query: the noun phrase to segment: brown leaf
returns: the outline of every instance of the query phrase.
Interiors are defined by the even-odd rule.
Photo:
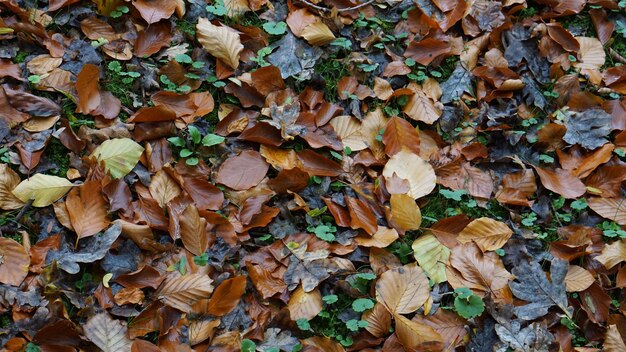
[[[410,83],[408,87],[413,91],[413,95],[411,95],[408,102],[404,107],[403,112],[412,119],[417,121],[421,121],[427,124],[432,124],[437,120],[438,120],[442,113],[440,109],[436,107],[434,103],[416,83]]]
[[[567,171],[562,169],[549,170],[538,167],[535,167],[536,170],[544,187],[566,198],[571,199],[577,198],[583,195],[586,191],[585,185],[576,177]]]
[[[357,198],[346,197],[346,202],[349,212],[351,220],[351,229],[362,229],[370,235],[373,235],[378,229],[377,221],[376,217],[369,207],[364,202]]]
[[[385,248],[392,244],[396,240],[399,238],[398,232],[394,229],[392,229],[382,226],[378,226],[377,232],[372,235],[361,235],[355,238],[355,243],[360,246],[368,247]]]
[[[220,167],[215,181],[235,190],[245,190],[258,185],[265,176],[269,168],[269,164],[267,164],[261,154],[255,151],[246,150],[234,157],[227,159]]]
[[[606,245],[599,256],[595,257],[595,261],[596,260],[604,265],[608,269],[610,269],[616,265],[626,260],[626,244],[623,240],[619,240],[607,245]]]
[[[405,317],[400,315],[394,316],[396,322],[395,327],[395,332],[398,339],[405,349],[412,351],[441,351],[443,348],[443,341],[441,336],[430,326],[410,320]]]
[[[603,350],[607,352],[621,352],[626,351],[626,345],[616,325],[610,325],[607,330],[604,343]]]
[[[138,57],[147,57],[156,53],[164,47],[168,47],[171,40],[171,26],[169,21],[161,21],[147,27],[138,33],[134,46],[134,54]]]
[[[291,294],[288,305],[291,319],[294,321],[301,319],[312,320],[323,308],[322,297],[319,290],[315,289],[309,292],[304,291],[300,284],[297,289]]]
[[[479,294],[494,293],[508,286],[511,275],[505,268],[499,256],[494,252],[482,253],[477,245],[473,243],[467,243],[452,248],[449,262],[446,269],[447,273],[448,281],[453,288],[467,287]]]
[[[168,277],[154,294],[160,300],[167,305],[185,312],[190,312],[193,304],[202,299],[208,298],[213,291],[212,280],[205,274],[198,273],[194,274],[187,274],[183,276],[173,274]]]
[[[14,240],[6,237],[0,237],[0,283],[2,283],[14,286],[19,286],[26,277],[29,270],[30,258],[24,247]]]
[[[130,351],[132,342],[127,336],[127,326],[119,320],[115,320],[110,317],[108,313],[104,312],[90,318],[83,326],[84,333],[87,338],[103,351],[109,352],[116,351]]]
[[[138,10],[142,18],[149,24],[153,24],[158,22],[163,19],[167,19],[171,17],[176,9],[177,3],[176,1],[164,0],[134,0],[133,3],[134,7]]]
[[[567,292],[579,292],[585,290],[591,286],[595,280],[592,274],[587,270],[579,266],[575,265],[570,265],[567,273],[565,279],[566,288]]]
[[[407,194],[415,199],[418,199],[429,194],[436,187],[436,175],[431,165],[416,154],[404,149],[391,157],[383,169],[383,174],[387,179],[391,178],[394,174],[401,178],[408,181],[410,188]]]
[[[376,283],[376,300],[385,306],[392,315],[414,313],[418,309],[427,301],[430,296],[430,287],[428,283],[428,279],[423,271],[415,262],[398,268],[393,269],[382,274]]]
[[[159,271],[150,266],[146,265],[136,271],[127,274],[123,274],[117,277],[114,281],[125,287],[132,288],[140,288],[151,287],[156,290],[165,278]]]
[[[172,177],[164,170],[159,170],[152,178],[150,183],[149,190],[152,197],[157,201],[160,206],[164,208],[169,202],[178,196],[183,192],[180,187]]]
[[[468,323],[455,313],[442,309],[438,309],[435,314],[424,317],[417,315],[412,319],[415,321],[427,325],[433,328],[442,338],[446,348],[444,349],[447,351],[453,351],[458,346],[462,344],[468,333],[464,326]]]
[[[420,147],[420,141],[419,136],[415,128],[407,121],[398,117],[392,117],[387,124],[382,135],[382,140],[385,145],[385,153],[390,157],[401,151],[403,148],[416,154],[419,155]]]
[[[71,224],[79,239],[95,235],[107,227],[110,223],[107,211],[107,203],[101,193],[100,181],[89,181],[78,187],[73,188],[67,196],[65,203]]]
[[[368,321],[368,326],[366,326],[366,330],[376,337],[382,337],[388,334],[389,330],[391,326],[391,315],[388,311],[383,304],[377,302],[373,309],[368,310],[362,314],[361,320]]]
[[[75,86],[78,95],[77,112],[85,114],[88,114],[99,107],[101,103],[101,98],[99,88],[99,83],[100,71],[98,67],[92,64],[85,64],[78,75]]]
[[[419,206],[415,202],[413,198],[404,194],[392,194],[390,198],[391,212],[393,223],[403,231],[415,230],[419,229],[422,221],[422,217]]]
[[[216,316],[223,316],[227,314],[239,303],[240,299],[244,292],[246,287],[246,276],[238,276],[233,278],[223,281],[215,290],[208,304],[207,313]]]
[[[7,210],[12,210],[20,208],[25,204],[23,202],[13,195],[12,191],[21,181],[19,175],[14,171],[6,164],[0,164],[0,209]]]
[[[591,197],[587,199],[588,206],[594,211],[603,217],[609,220],[614,221],[623,226],[626,225],[626,198],[607,198]]]
[[[191,203],[182,213],[180,216],[180,236],[185,248],[193,254],[199,256],[206,251],[209,245],[209,242],[206,229],[206,220],[200,217],[197,208]]]
[[[226,26],[216,26],[212,24],[205,18],[199,18],[196,28],[197,28],[197,38],[199,43],[212,55],[219,59],[232,68],[235,69],[239,66],[239,57],[244,48],[241,43],[239,34],[234,30]]]
[[[340,175],[343,171],[342,167],[334,161],[319,154],[309,149],[306,149],[297,154],[298,159],[301,164],[301,168],[311,175],[320,176],[331,176],[331,177]]]
[[[461,243],[475,242],[483,252],[496,250],[504,246],[513,233],[512,231],[505,223],[491,219],[492,218],[483,217],[472,221],[459,234],[457,240]]]
[[[261,266],[255,265],[248,263],[247,268],[249,276],[255,287],[264,298],[268,298],[273,296],[278,293],[283,292],[288,288],[284,281],[280,278],[274,277],[271,272]]]

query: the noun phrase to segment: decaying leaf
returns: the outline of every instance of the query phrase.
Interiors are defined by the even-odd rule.
[[[431,165],[416,154],[406,150],[402,150],[391,157],[385,166],[382,174],[388,179],[395,176],[408,181],[410,189],[407,194],[415,199],[418,199],[430,193],[436,187],[436,175]]]
[[[212,280],[205,274],[197,274],[177,275],[173,274],[166,279],[157,290],[155,294],[161,301],[167,305],[185,312],[190,312],[193,304],[202,299],[208,298],[213,291]]]
[[[244,47],[241,43],[239,34],[234,30],[226,26],[216,26],[212,24],[205,18],[199,18],[197,26],[197,38],[201,45],[212,55],[221,60],[232,68],[236,69],[239,65],[239,60],[240,54]]]
[[[28,273],[28,269],[30,264],[30,258],[24,247],[14,240],[9,238],[0,237],[0,283],[16,286],[19,286],[26,277]]]
[[[391,314],[408,314],[414,312],[422,306],[428,300],[430,291],[427,278],[423,270],[414,263],[385,272],[382,274],[376,284],[376,297],[377,301],[384,305]]]
[[[132,342],[127,336],[127,327],[121,321],[112,319],[108,313],[104,312],[94,316],[86,322],[84,326],[85,336],[101,350],[107,352],[130,351]]]

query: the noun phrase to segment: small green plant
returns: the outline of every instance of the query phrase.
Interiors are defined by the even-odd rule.
[[[375,302],[370,299],[366,298],[360,298],[355,300],[352,304],[352,309],[356,312],[363,312],[367,310],[371,309],[374,307],[374,303]]]
[[[132,84],[136,78],[141,77],[140,73],[136,72],[132,72],[124,71],[119,61],[112,61],[108,63],[107,67],[110,73],[120,79],[123,84]]]
[[[179,93],[188,93],[191,89],[191,87],[187,85],[182,85],[180,86],[173,82],[164,74],[159,77],[160,82],[164,84],[164,90]]]
[[[346,38],[341,37],[334,40],[329,44],[332,46],[336,46],[342,48],[346,50],[350,50],[352,47],[352,43],[350,40]]]
[[[306,318],[302,318],[295,321],[299,329],[303,331],[313,331],[309,322]]]
[[[188,125],[186,136],[189,138],[173,137],[168,138],[168,141],[180,149],[178,153],[180,157],[185,159],[185,163],[192,166],[198,164],[200,156],[199,151],[200,147],[212,147],[221,143],[224,142],[225,138],[211,133],[208,134],[203,137],[198,128],[192,125]]]
[[[252,340],[248,339],[243,339],[241,343],[241,352],[255,352],[257,347],[255,343]]]
[[[265,47],[257,51],[257,53],[256,57],[251,58],[250,60],[256,63],[260,66],[263,67],[268,66],[271,64],[265,60],[265,57],[270,54],[271,54],[272,50],[273,49],[269,47]]]
[[[479,316],[483,313],[485,307],[482,298],[479,296],[474,294],[470,289],[465,287],[461,287],[454,290],[454,310],[462,317],[466,319],[473,318]]]
[[[95,48],[98,48],[108,43],[109,41],[105,38],[99,38],[96,40],[94,40],[91,42],[91,46]]]
[[[626,231],[622,230],[621,226],[613,221],[603,221],[599,226],[602,231],[604,236],[611,238],[619,237],[620,238],[626,238]]]
[[[41,350],[38,346],[31,342],[29,342],[26,346],[25,350],[23,351],[28,352],[40,352]]]
[[[306,230],[315,234],[319,238],[325,241],[330,242],[334,241],[335,237],[334,233],[338,230],[336,227],[329,223],[322,223],[315,226],[308,226]]]
[[[8,164],[9,162],[9,149],[5,147],[0,147],[0,162]]]
[[[181,275],[185,275],[186,274],[187,266],[187,260],[185,256],[181,256],[180,260],[177,262],[169,266],[167,269],[168,272],[178,271]]]
[[[227,7],[224,4],[223,0],[215,0],[212,5],[208,5],[206,8],[207,12],[208,12],[216,16],[223,16],[227,15],[229,11]]]
[[[364,328],[368,326],[368,322],[363,320],[360,320],[352,319],[346,322],[346,327],[351,331],[356,332],[360,330],[362,328]]]
[[[194,258],[193,259],[195,264],[201,266],[205,266],[208,264],[208,260],[209,258],[207,253],[202,253],[202,255],[198,256],[194,256]]]
[[[110,17],[114,18],[118,18],[129,12],[129,8],[126,6],[118,6],[117,8],[110,13]]]
[[[285,33],[286,31],[287,25],[285,22],[281,21],[279,22],[267,22],[263,24],[263,28],[268,34],[275,35],[281,35]]]

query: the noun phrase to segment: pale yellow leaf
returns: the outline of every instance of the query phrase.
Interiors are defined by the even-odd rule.
[[[420,209],[413,198],[404,194],[392,194],[390,200],[392,219],[394,223],[404,231],[414,230],[419,229],[422,221],[422,218]]]
[[[200,343],[212,337],[214,333],[216,328],[221,324],[221,320],[217,319],[214,320],[210,319],[204,319],[202,320],[196,320],[192,321],[189,325],[189,342],[192,346]]]
[[[353,151],[359,151],[367,148],[367,145],[361,131],[361,123],[354,117],[347,115],[343,115],[333,118],[330,122],[330,124],[340,138],[345,148],[348,147]]]
[[[187,274],[183,276],[173,274],[166,279],[155,293],[155,296],[167,305],[185,312],[190,312],[193,304],[202,299],[208,299],[213,291],[212,281],[207,274],[196,273],[194,274]]]
[[[427,300],[430,296],[430,288],[428,279],[422,269],[416,265],[416,263],[412,263],[388,271],[382,274],[376,283],[376,300],[385,306],[391,314],[408,314],[417,311]]]
[[[127,325],[120,320],[115,320],[110,317],[108,313],[104,312],[91,317],[84,325],[83,329],[86,337],[99,348],[105,352],[115,352],[130,351],[132,343],[130,339],[127,336]]]
[[[144,150],[144,148],[130,138],[118,138],[116,139],[110,139],[105,141],[96,148],[92,154],[98,162],[103,162],[105,169],[113,178],[117,179],[125,176],[134,168]]]
[[[576,68],[592,70],[595,69],[599,69],[605,64],[606,55],[602,43],[598,39],[591,37],[577,37],[576,39],[580,45],[580,49],[578,55],[578,60],[571,64]]]
[[[512,236],[513,232],[507,225],[502,222],[485,217],[484,217],[471,221],[459,234],[457,240],[462,243],[466,243],[474,241],[483,252],[501,248],[508,240]]]
[[[6,210],[10,210],[17,209],[23,206],[24,203],[19,199],[12,193],[13,189],[21,182],[19,175],[14,171],[6,164],[0,164],[0,209]]]
[[[446,270],[446,264],[450,255],[450,249],[440,243],[434,235],[430,234],[426,234],[418,238],[413,242],[412,247],[416,259],[420,266],[427,274],[433,282],[438,283],[447,281]]]
[[[608,269],[610,269],[619,263],[626,260],[626,244],[623,240],[619,240],[605,246],[602,251],[601,255],[594,258],[604,265]]]
[[[216,26],[210,23],[208,19],[199,17],[197,27],[197,38],[199,42],[210,54],[219,59],[229,66],[234,69],[238,68],[240,55],[244,48],[241,42],[239,34],[231,28],[226,26]]]
[[[40,174],[35,174],[35,175],[21,182],[12,192],[17,198],[24,202],[33,199],[32,205],[36,207],[44,207],[51,204],[66,194],[73,186],[69,180],[55,176]]]
[[[335,36],[327,25],[320,21],[317,21],[305,27],[301,34],[301,36],[307,40],[310,44],[315,46],[319,46],[327,44],[331,42],[335,39]]]
[[[585,290],[591,286],[595,280],[592,274],[587,270],[579,266],[575,265],[570,265],[567,273],[565,279],[566,288],[567,292],[580,292]]]
[[[389,179],[395,174],[400,178],[409,181],[409,191],[407,194],[415,199],[418,199],[430,193],[435,188],[437,179],[433,167],[419,156],[409,151],[403,149],[391,157],[383,169],[383,176]]]

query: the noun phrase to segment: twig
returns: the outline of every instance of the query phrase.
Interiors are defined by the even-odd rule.
[[[614,60],[618,61],[623,64],[626,64],[626,58],[625,58],[612,48],[609,48],[609,52],[611,56]]]
[[[375,1],[373,0],[368,0],[368,1],[352,7],[337,9],[338,12],[346,12],[356,10],[371,4]],[[331,12],[334,10],[328,8],[316,5],[307,0],[298,0],[311,7],[320,11],[327,12]]]

